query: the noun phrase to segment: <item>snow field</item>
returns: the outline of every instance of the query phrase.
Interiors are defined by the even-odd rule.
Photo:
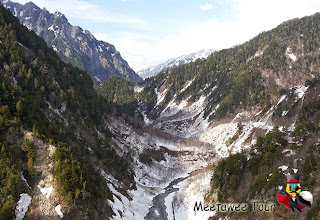
[[[24,193],[22,194],[20,194],[20,198],[17,204],[15,212],[16,218],[14,219],[18,220],[22,220],[24,218],[25,214],[27,211],[32,199],[28,194]]]

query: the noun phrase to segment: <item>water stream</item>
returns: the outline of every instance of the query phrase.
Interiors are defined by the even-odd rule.
[[[180,189],[178,188],[173,187],[175,186],[189,177],[188,175],[188,177],[178,178],[171,181],[169,185],[165,188],[165,192],[158,195],[153,199],[153,204],[145,218],[147,220],[168,220],[168,214],[166,210],[167,208],[165,204],[165,198],[171,193],[177,192]]]

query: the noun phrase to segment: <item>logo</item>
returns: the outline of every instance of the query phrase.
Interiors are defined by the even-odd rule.
[[[291,209],[294,213],[294,209],[297,209],[300,213],[306,207],[309,211],[311,209],[313,198],[312,194],[308,191],[302,191],[301,188],[300,179],[300,175],[298,174],[294,174],[296,175],[287,175],[287,180],[285,190],[283,186],[279,186],[278,189],[282,191],[285,195],[277,194],[277,201],[283,204],[289,209]]]

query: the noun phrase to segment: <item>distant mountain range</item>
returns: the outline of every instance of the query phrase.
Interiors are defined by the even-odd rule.
[[[140,77],[144,79],[151,77],[156,75],[162,71],[170,68],[177,67],[184,64],[192,62],[198,59],[199,58],[206,58],[216,50],[213,49],[203,49],[203,50],[193,53],[185,55],[170,59],[160,64],[153,66],[140,70],[137,72]]]
[[[116,75],[131,81],[142,81],[141,79],[121,56],[120,54],[113,45],[106,42],[97,40],[88,30],[84,30],[80,27],[71,25],[63,14],[59,12],[51,13],[46,10],[46,8],[42,9],[30,1],[24,5],[6,0],[2,1],[2,4],[8,9],[20,20],[20,22],[45,40],[49,47],[50,47],[59,55],[62,60],[90,73],[97,81],[104,81],[113,75]]]

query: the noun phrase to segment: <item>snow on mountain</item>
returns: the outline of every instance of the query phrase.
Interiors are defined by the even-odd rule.
[[[15,209],[16,220],[22,220],[24,218],[25,214],[27,211],[32,199],[28,194],[24,193],[20,195],[20,198],[17,204],[16,211]]]
[[[133,200],[129,200],[117,189],[121,187],[114,179],[104,175],[110,189],[118,197],[114,197],[114,201],[108,201],[116,215],[113,219],[121,219],[120,214],[120,210],[124,219],[150,219],[163,219],[162,213],[171,212],[166,209],[166,204],[171,203],[172,195],[173,191],[167,189],[180,188],[179,180],[191,177],[190,173],[196,170],[202,170],[210,164],[214,163],[217,159],[214,152],[210,150],[210,146],[204,146],[200,147],[202,144],[178,137],[168,137],[168,134],[160,131],[153,133],[151,129],[146,129],[149,131],[137,132],[122,120],[113,117],[109,123],[109,128],[113,133],[122,135],[113,138],[111,143],[121,156],[130,153],[133,158],[136,185],[138,189],[127,192]],[[146,152],[151,158],[150,164],[147,164],[141,160],[141,155]],[[184,205],[187,209],[192,208],[187,205]],[[157,200],[159,195],[162,199]]]
[[[177,67],[184,64],[196,61],[197,59],[206,58],[216,50],[212,49],[203,49],[203,50],[193,53],[170,59],[160,64],[150,67],[140,70],[136,73],[142,78],[145,79],[156,75],[162,71],[170,68]]]

